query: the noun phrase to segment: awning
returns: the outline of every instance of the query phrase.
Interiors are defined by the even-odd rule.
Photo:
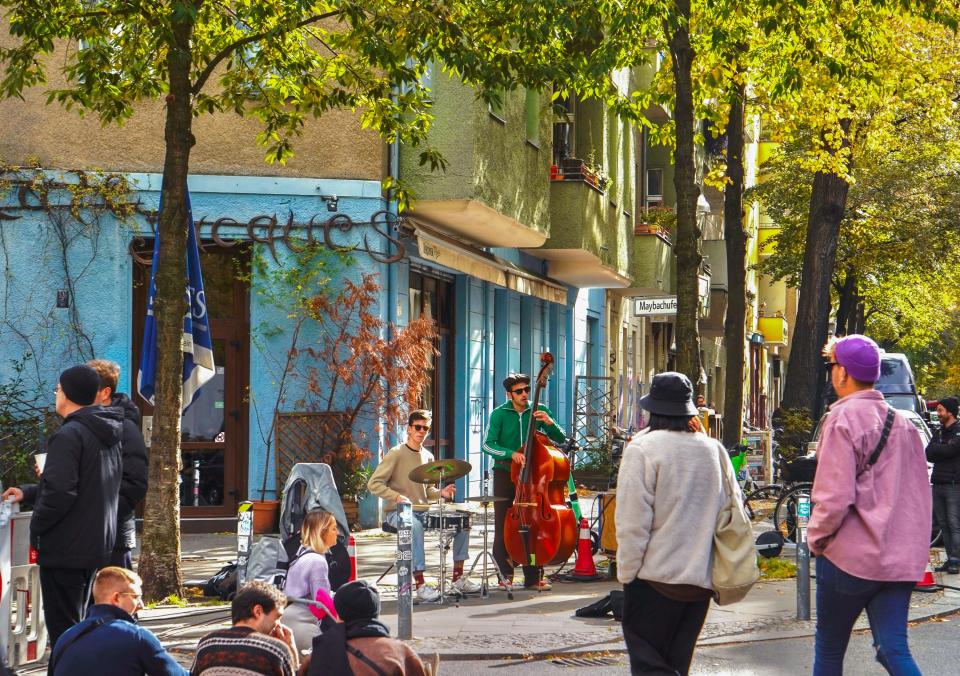
[[[566,305],[567,301],[567,290],[565,286],[547,278],[524,270],[511,262],[414,222],[415,228],[415,235],[421,258],[471,276],[523,294],[551,302]]]

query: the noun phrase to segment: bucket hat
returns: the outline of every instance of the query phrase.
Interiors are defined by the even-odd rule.
[[[642,397],[639,402],[641,407],[657,415],[682,417],[698,415],[698,411],[693,401],[693,388],[689,379],[683,374],[676,372],[664,372],[654,376],[651,387],[650,392]]]

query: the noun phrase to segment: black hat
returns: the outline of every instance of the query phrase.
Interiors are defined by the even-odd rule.
[[[953,415],[955,417],[960,416],[960,400],[956,397],[950,396],[939,400],[938,404]]]
[[[343,622],[358,620],[373,619],[379,616],[381,604],[378,588],[362,580],[356,580],[340,587],[334,596],[334,605],[338,615]]]
[[[60,374],[59,383],[64,396],[71,402],[80,406],[88,406],[93,404],[100,388],[100,381],[97,372],[88,365],[77,365],[67,369]]]
[[[649,394],[640,398],[640,406],[654,414],[659,415],[680,417],[697,415],[698,411],[693,402],[693,388],[689,379],[683,374],[676,372],[664,372],[654,376]]]
[[[510,373],[503,381],[503,386],[505,390],[509,391],[513,389],[515,385],[521,383],[530,385],[531,379],[529,375],[522,373]]]

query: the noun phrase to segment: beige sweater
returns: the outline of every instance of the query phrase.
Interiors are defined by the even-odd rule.
[[[425,505],[438,499],[440,494],[438,489],[432,485],[421,484],[410,480],[409,475],[413,469],[434,460],[433,454],[423,448],[415,452],[403,442],[388,451],[368,480],[367,488],[373,494],[383,499],[385,512],[395,510],[397,495],[403,495],[415,505]]]
[[[674,584],[687,584],[712,590],[711,577],[712,544],[718,514],[728,498],[721,472],[726,473],[731,485],[737,486],[732,467],[721,444],[701,433],[660,431],[637,434],[625,448],[618,476],[615,517],[618,547],[617,570],[618,579],[625,584],[637,579]]]

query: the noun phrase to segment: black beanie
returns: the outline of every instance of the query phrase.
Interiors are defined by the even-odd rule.
[[[372,619],[378,617],[380,612],[380,597],[378,589],[363,580],[357,580],[341,586],[334,595],[334,605],[338,615],[343,622]]]
[[[82,406],[88,406],[93,404],[100,388],[100,381],[97,372],[88,365],[78,365],[69,368],[62,372],[59,378],[59,383],[64,395],[70,402]]]
[[[941,406],[955,417],[960,417],[960,400],[956,397],[950,396],[942,399],[938,402]]]

